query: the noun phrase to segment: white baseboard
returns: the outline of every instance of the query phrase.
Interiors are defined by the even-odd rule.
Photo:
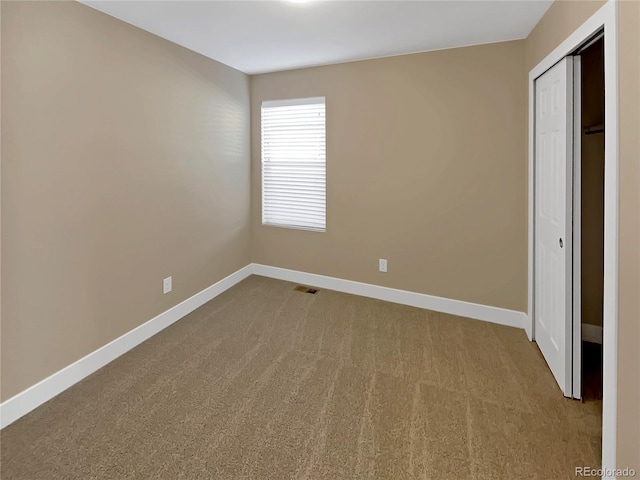
[[[5,427],[88,376],[214,298],[252,274],[299,283],[392,302],[519,328],[526,328],[527,315],[521,312],[471,303],[342,279],[258,264],[250,264],[189,298],[118,338],[0,404],[0,429]]]
[[[603,336],[603,330],[602,326],[600,326],[583,323],[581,327],[582,337],[582,341],[590,342],[591,343],[602,344]]]
[[[525,319],[524,326],[523,327],[529,340],[530,341],[534,341],[533,338],[533,326],[531,318],[532,318],[530,312],[529,314],[527,314]]]
[[[157,316],[100,348],[0,404],[0,428],[3,428],[109,363],[217,296],[252,274],[252,266],[248,265]]]
[[[440,312],[489,322],[493,323],[525,329],[528,318],[525,313],[501,308],[488,306],[412,292],[331,277],[259,264],[252,264],[254,274],[277,279],[363,296]]]

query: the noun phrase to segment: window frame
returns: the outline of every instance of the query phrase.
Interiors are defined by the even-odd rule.
[[[326,96],[317,96],[315,97],[297,98],[274,100],[266,100],[261,102],[260,117],[260,152],[261,174],[261,226],[274,227],[322,233],[326,232],[327,222],[327,163],[326,106]],[[324,139],[322,146],[324,150],[323,167],[324,181],[322,197],[324,201],[321,218],[323,221],[322,226],[308,225],[301,221],[301,224],[289,223],[285,221],[279,222],[269,221],[265,219],[265,152],[264,143],[265,139],[264,118],[264,112],[265,108],[319,105],[321,104],[324,108],[323,112],[324,114]]]

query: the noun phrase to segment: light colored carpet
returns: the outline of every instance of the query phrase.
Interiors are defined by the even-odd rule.
[[[325,290],[313,295],[292,290],[295,285],[254,275],[2,431],[2,479],[300,479],[464,479],[571,478],[576,466],[599,466],[601,403],[564,400],[537,348],[521,330]]]

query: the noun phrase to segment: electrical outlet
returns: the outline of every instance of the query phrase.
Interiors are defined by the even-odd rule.
[[[379,259],[379,271],[382,272],[386,273],[387,271],[387,260],[385,259]]]
[[[166,278],[163,281],[163,294],[166,294],[172,291],[172,278],[171,276]]]

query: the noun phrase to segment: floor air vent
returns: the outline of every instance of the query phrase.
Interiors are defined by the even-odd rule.
[[[298,286],[293,289],[296,291],[298,291],[311,294],[316,294],[318,291],[318,289],[302,286]]]

